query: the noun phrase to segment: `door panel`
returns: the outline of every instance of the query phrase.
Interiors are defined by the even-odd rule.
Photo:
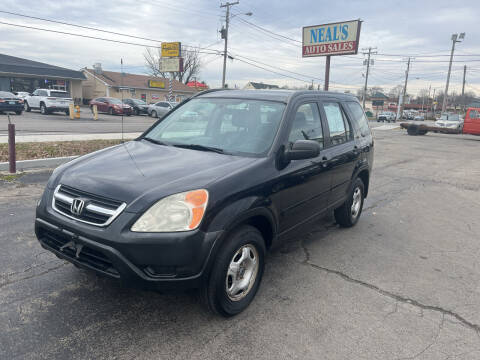
[[[303,223],[328,207],[328,198],[330,187],[330,177],[328,169],[322,160],[323,154],[321,150],[320,155],[313,159],[293,160],[285,167],[279,171],[279,175],[272,187],[272,201],[279,218],[279,232],[284,233]],[[286,147],[291,147],[296,140],[308,139],[318,141],[322,149],[324,145],[323,130],[317,103],[313,101],[298,104],[289,119],[287,138],[285,139]]]
[[[331,188],[329,200],[329,206],[335,206],[343,202],[348,192],[354,170],[360,158],[361,151],[354,140],[353,128],[346,115],[346,113],[339,102],[333,101],[325,101],[321,103],[321,108],[327,123],[329,137],[328,140],[328,148],[325,153],[327,160],[327,166],[330,170],[331,176]]]

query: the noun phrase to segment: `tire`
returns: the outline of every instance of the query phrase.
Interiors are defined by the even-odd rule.
[[[113,108],[110,107],[108,110],[108,114],[110,115],[114,115]]]
[[[251,226],[241,226],[230,234],[222,246],[217,254],[206,284],[201,291],[202,297],[204,302],[211,311],[225,317],[230,317],[240,313],[249,306],[255,295],[260,285],[264,269],[264,261],[266,249],[264,240],[260,232],[255,228]],[[229,273],[229,267],[236,267],[235,274]],[[235,291],[235,283],[245,288]],[[250,281],[242,277],[247,275],[250,274]],[[242,278],[237,279],[240,271]]]
[[[70,111],[68,110],[65,111],[66,116],[69,116],[70,115]]]
[[[42,115],[46,115],[48,114],[48,110],[44,103],[41,103],[40,106],[40,111]]]
[[[26,112],[30,112],[31,110],[31,109],[27,101],[25,101],[24,104],[24,109]]]
[[[152,117],[157,118],[158,116],[157,117],[157,112],[154,110],[152,110],[151,115]]]
[[[351,189],[347,198],[343,205],[338,208],[334,210],[334,214],[336,222],[342,227],[351,227],[355,225],[360,217],[363,208],[365,189],[364,183],[360,178],[356,178]]]
[[[22,112],[24,111],[16,111],[16,113],[15,111],[16,115],[22,115]]]
[[[135,109],[135,115],[138,116],[140,115],[140,113],[139,109]]]

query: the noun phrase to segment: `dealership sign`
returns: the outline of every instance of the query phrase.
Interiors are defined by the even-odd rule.
[[[303,27],[302,46],[302,57],[308,57],[334,55],[357,54],[359,41],[361,22],[360,20],[343,22],[312,26]]]
[[[165,82],[160,80],[148,80],[148,86],[151,88],[160,88],[164,89],[165,87]]]
[[[179,57],[175,58],[160,58],[159,69],[162,72],[183,72],[183,58],[177,58]]]

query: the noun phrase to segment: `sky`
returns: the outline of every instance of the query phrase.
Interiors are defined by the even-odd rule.
[[[230,87],[242,87],[249,81],[261,82],[283,86],[306,86],[312,83],[323,88],[325,65],[325,57],[301,58],[302,27],[306,26],[357,19],[362,20],[358,55],[331,57],[330,90],[355,92],[364,86],[364,48],[375,47],[374,64],[370,69],[369,86],[380,86],[386,90],[404,83],[408,56],[412,57],[407,92],[415,95],[424,88],[442,92],[446,81],[452,34],[466,32],[465,40],[456,46],[449,91],[461,92],[463,66],[467,66],[465,91],[474,91],[480,97],[480,28],[478,24],[480,5],[479,0],[442,1],[339,0],[335,1],[309,0],[283,1],[241,0],[238,5],[233,6],[229,32],[229,53],[234,58],[227,61],[227,82]],[[146,46],[159,46],[162,41],[180,41],[184,45],[201,47],[202,68],[199,77],[211,87],[217,87],[221,85],[223,58],[217,51],[224,51],[219,32],[225,19],[225,11],[217,0],[185,0],[178,2],[163,0],[96,0],[61,1],[3,0],[0,10],[92,27],[143,38],[139,39],[84,29],[7,14],[0,12],[0,22],[117,40],[136,44],[122,44],[0,24],[0,53],[26,58],[72,69],[91,67],[95,63],[100,62],[104,70],[119,71],[122,58],[125,72],[142,74],[147,72],[143,56]],[[244,20],[280,35],[273,35],[248,24]]]

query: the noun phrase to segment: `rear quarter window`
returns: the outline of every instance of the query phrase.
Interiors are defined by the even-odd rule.
[[[359,103],[352,101],[347,101],[346,104],[350,111],[352,115],[352,119],[351,120],[355,123],[357,128],[359,129],[359,133],[363,136],[368,136],[370,133],[370,128],[368,122],[368,120],[362,108]]]

